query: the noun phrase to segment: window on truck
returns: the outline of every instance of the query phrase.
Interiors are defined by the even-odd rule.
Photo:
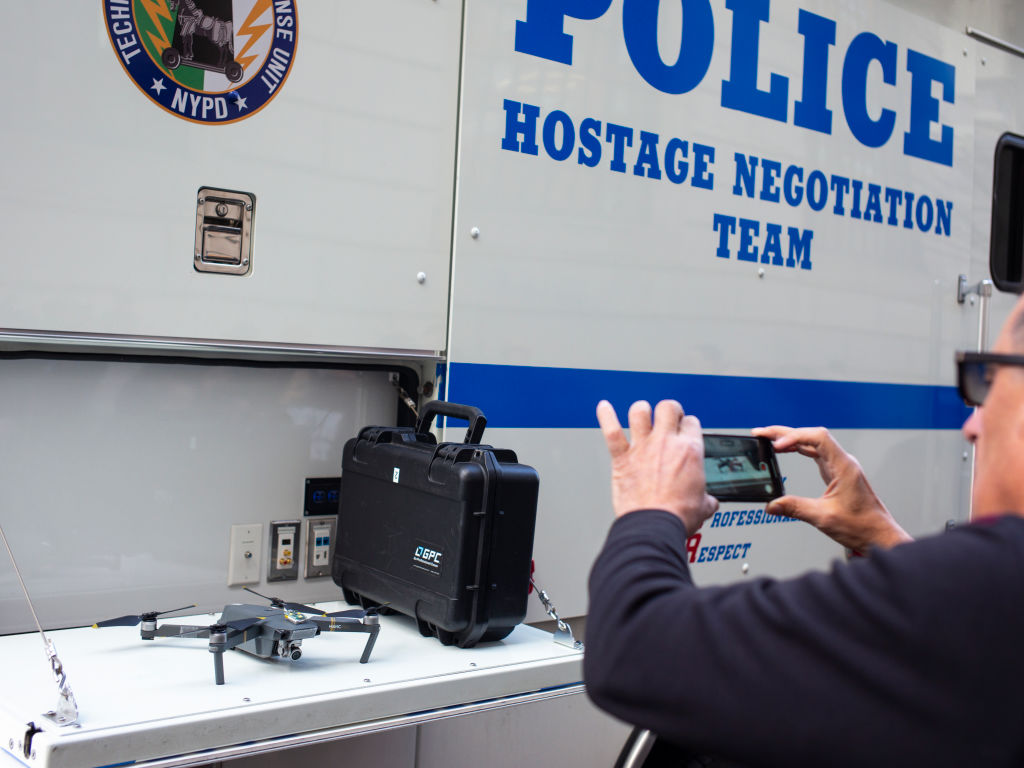
[[[995,153],[991,235],[990,270],[994,284],[1001,291],[1024,293],[1024,137],[1006,133],[997,142]]]

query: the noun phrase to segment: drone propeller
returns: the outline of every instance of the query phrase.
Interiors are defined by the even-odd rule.
[[[127,627],[136,626],[144,621],[153,621],[158,616],[196,607],[197,603],[179,608],[158,612],[148,612],[138,615],[128,615],[108,620],[98,622],[92,625],[95,628],[117,626],[123,626]]]
[[[324,612],[321,610],[297,603],[285,601],[279,598],[267,596],[257,592],[251,588],[243,587],[243,589],[264,599],[270,601],[272,607],[286,609],[308,614],[323,616]]]

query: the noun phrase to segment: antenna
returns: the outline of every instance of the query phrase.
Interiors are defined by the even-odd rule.
[[[75,698],[68,683],[62,664],[57,655],[54,645],[46,636],[39,621],[25,584],[12,551],[2,527],[0,525],[0,536],[7,551],[38,630],[44,643],[46,654],[52,670],[58,689],[59,698],[56,710],[45,713],[46,717],[53,720],[59,725],[64,726],[74,724],[78,719],[78,710]]]

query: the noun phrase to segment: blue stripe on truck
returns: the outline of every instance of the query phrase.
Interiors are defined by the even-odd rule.
[[[451,363],[447,386],[447,400],[479,407],[487,417],[489,428],[588,428],[597,426],[594,410],[598,400],[609,399],[624,422],[626,410],[634,400],[645,399],[653,403],[670,397],[682,403],[687,412],[697,415],[706,428],[747,428],[760,425],[825,426],[834,429],[958,429],[970,413],[953,386],[946,386],[620,371],[464,363]]]

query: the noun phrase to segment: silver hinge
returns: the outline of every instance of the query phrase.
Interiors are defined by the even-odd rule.
[[[957,302],[962,305],[969,296],[977,295],[982,298],[987,298],[992,295],[993,287],[993,282],[990,280],[982,280],[975,284],[968,286],[966,275],[962,274],[958,276],[957,293]]]

